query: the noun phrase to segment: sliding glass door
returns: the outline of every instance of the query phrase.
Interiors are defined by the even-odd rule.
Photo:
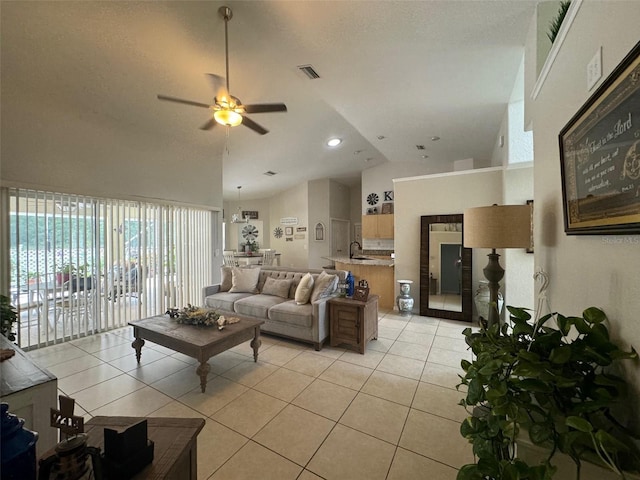
[[[9,225],[10,293],[12,301],[20,313],[19,344],[24,348],[32,348],[127,325],[128,321],[164,313],[167,308],[199,303],[202,287],[211,281],[213,241],[218,212],[175,206],[97,198],[9,188]]]

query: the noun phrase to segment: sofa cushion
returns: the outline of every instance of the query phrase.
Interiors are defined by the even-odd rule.
[[[313,324],[313,306],[309,303],[301,305],[296,304],[295,300],[291,300],[277,304],[268,310],[268,318],[273,321],[294,325],[300,327],[311,328]]]
[[[312,293],[314,284],[314,279],[311,273],[306,273],[300,281],[296,289],[294,298],[296,303],[299,305],[302,305],[308,303]]]
[[[338,279],[337,275],[328,274],[324,271],[322,271],[315,280],[313,291],[311,295],[310,302],[312,303],[321,298],[331,295],[335,290],[337,286]]]
[[[240,293],[244,292],[249,293],[258,293],[257,286],[258,280],[260,273],[260,268],[246,268],[232,267],[232,285],[229,292],[234,293]]]
[[[261,293],[265,295],[270,295],[277,296],[282,298],[287,299],[289,294],[289,290],[291,285],[291,280],[277,280],[270,277],[266,279],[266,280],[262,289]]]
[[[234,309],[237,314],[252,316],[260,318],[268,318],[268,310],[275,305],[287,301],[284,299],[277,296],[257,294],[258,295],[252,295],[241,299],[235,302]]]
[[[205,297],[205,306],[211,308],[218,310],[223,310],[233,312],[234,310],[234,302],[243,298],[249,297],[252,295],[248,293],[239,293],[221,292]]]
[[[232,266],[221,266],[221,281],[219,291],[221,292],[225,292],[229,291],[232,286]]]

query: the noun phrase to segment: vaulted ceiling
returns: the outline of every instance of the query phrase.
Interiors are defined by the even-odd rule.
[[[489,160],[522,57],[525,36],[534,13],[536,0],[441,1],[264,1],[86,2],[1,2],[3,73],[3,93],[22,103],[23,122],[37,122],[37,111],[59,108],[150,142],[160,137],[210,150],[212,156],[223,156],[224,198],[235,199],[237,185],[243,185],[243,198],[262,198],[310,179],[330,177],[348,184],[360,178],[361,170],[386,162],[422,162],[433,171],[450,171],[454,160],[469,158]],[[233,17],[229,23],[230,91],[246,104],[284,102],[289,112],[249,115],[270,131],[264,137],[243,126],[205,131],[198,129],[210,115],[205,109],[158,101],[157,93],[209,103],[214,95],[204,73],[224,74],[224,22],[217,11],[222,4],[233,8]],[[297,66],[311,64],[321,77],[311,81]],[[335,136],[344,140],[340,146],[330,149],[325,142]],[[263,176],[266,171],[277,172],[273,177]]]

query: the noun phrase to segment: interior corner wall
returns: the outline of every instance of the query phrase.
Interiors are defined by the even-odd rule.
[[[497,168],[479,169],[465,172],[442,174],[394,180],[395,204],[395,278],[413,280],[414,286],[411,291],[415,301],[414,311],[419,311],[420,299],[420,231],[421,215],[462,214],[466,208],[490,205],[501,202],[503,197],[503,180],[502,167]],[[484,278],[482,270],[487,264],[488,249],[473,249],[473,292],[477,289],[479,280]],[[396,283],[396,295],[400,293]]]
[[[640,304],[637,288],[640,283],[640,235],[566,235],[564,229],[558,135],[563,127],[584,104],[593,92],[587,90],[586,79],[587,66],[597,50],[602,48],[603,76],[599,86],[639,40],[640,10],[637,2],[613,1],[583,1],[537,98],[530,102],[534,131],[534,235],[536,268],[542,268],[549,274],[550,282],[547,294],[551,310],[568,315],[580,314],[586,307],[595,306],[602,308],[609,318],[611,335],[624,349],[632,345],[640,351],[640,323],[637,318]],[[633,430],[640,433],[640,369],[637,363],[624,362],[624,376],[631,383],[629,407]]]
[[[310,225],[308,212],[309,202],[309,190],[307,181],[271,197],[269,208],[269,222],[271,230],[270,247],[277,250],[281,255],[280,262],[281,266],[301,268],[308,268],[308,258],[309,238],[313,230],[314,225]],[[293,235],[284,235],[280,238],[273,237],[273,230],[279,226],[284,232],[287,226],[293,227]],[[289,225],[281,224],[280,219],[290,217],[298,218],[298,225]],[[297,227],[307,227],[305,239],[295,239]]]

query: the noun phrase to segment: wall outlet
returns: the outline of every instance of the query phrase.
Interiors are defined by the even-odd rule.
[[[602,47],[599,47],[591,60],[587,66],[587,85],[588,91],[591,90],[598,81],[602,76]]]

